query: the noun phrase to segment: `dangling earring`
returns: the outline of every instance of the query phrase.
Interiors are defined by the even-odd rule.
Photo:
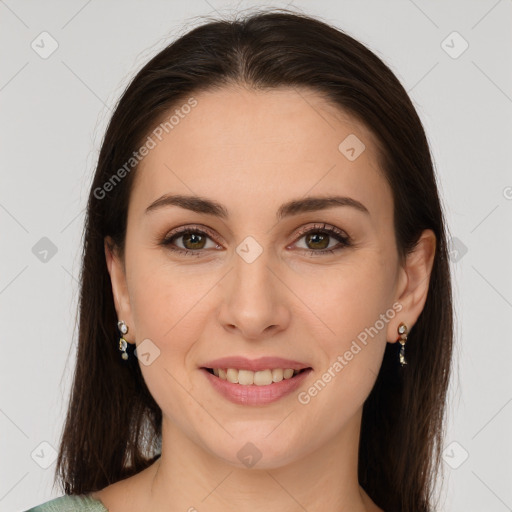
[[[126,352],[127,346],[127,342],[124,338],[124,336],[128,331],[128,327],[125,322],[121,320],[120,322],[119,320],[117,325],[119,330],[121,334],[119,341],[119,349],[122,353],[121,356],[123,360],[127,360],[128,358],[128,353]]]
[[[405,358],[405,344],[407,340],[408,330],[407,326],[403,322],[399,324],[398,329],[397,329],[400,336],[398,340],[401,345],[400,347],[399,356],[400,363],[402,367],[407,364],[407,362]]]

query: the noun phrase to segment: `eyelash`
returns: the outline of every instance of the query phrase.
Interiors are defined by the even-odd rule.
[[[338,240],[341,245],[332,249],[314,250],[302,249],[309,252],[310,256],[314,256],[332,254],[348,246],[352,245],[351,239],[344,232],[333,226],[323,223],[312,226],[300,231],[297,235],[297,241],[311,233],[321,233],[326,234]],[[192,234],[205,235],[212,239],[214,238],[213,234],[208,230],[204,228],[199,228],[193,226],[170,233],[160,244],[174,252],[179,253],[185,256],[200,256],[203,251],[208,249],[190,250],[173,247],[172,242],[175,239],[186,234]]]

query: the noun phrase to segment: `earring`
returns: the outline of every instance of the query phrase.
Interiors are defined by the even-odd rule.
[[[399,356],[400,363],[402,367],[407,364],[407,362],[405,358],[405,344],[407,340],[408,330],[407,326],[403,322],[399,324],[398,329],[397,329],[400,336],[398,340],[401,345],[400,347]]]
[[[117,325],[119,330],[121,334],[119,341],[119,349],[122,353],[121,356],[123,360],[127,360],[128,358],[128,353],[126,352],[127,346],[127,342],[124,338],[124,336],[128,331],[128,327],[125,322],[121,320],[120,322],[119,320]]]

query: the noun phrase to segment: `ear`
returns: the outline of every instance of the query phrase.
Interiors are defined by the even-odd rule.
[[[123,320],[128,327],[128,332],[124,337],[128,343],[135,343],[135,326],[132,315],[129,297],[124,264],[117,252],[115,245],[110,237],[105,237],[104,242],[104,247],[107,267],[110,277],[115,307],[117,314],[118,320]]]
[[[412,252],[407,255],[405,264],[400,268],[397,292],[395,301],[401,305],[401,308],[394,318],[388,325],[387,340],[392,343],[397,341],[399,337],[398,330],[398,326],[401,322],[405,323],[409,331],[416,322],[424,307],[427,298],[430,280],[436,249],[436,237],[431,228],[423,231],[421,236]]]

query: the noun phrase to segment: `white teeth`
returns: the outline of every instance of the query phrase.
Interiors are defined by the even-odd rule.
[[[227,372],[227,380],[232,383],[238,383],[238,377],[239,371],[236,369],[228,368],[226,374]]]
[[[292,377],[294,372],[293,369],[285,369],[283,374],[284,378],[284,379],[288,379]]]
[[[254,384],[257,385],[268,385],[272,383],[273,382],[272,378],[272,374],[271,370],[268,369],[266,370],[254,372]]]
[[[299,372],[298,370],[288,369],[268,369],[254,372],[249,370],[240,370],[231,368],[225,369],[219,368],[213,370],[214,375],[231,383],[237,383],[243,385],[253,385],[263,386],[282,381],[284,379],[290,379]]]
[[[280,382],[282,379],[283,381],[283,373],[284,373],[283,369],[273,369],[272,372],[272,378],[273,382]]]
[[[252,385],[254,382],[254,372],[246,370],[239,370],[238,373],[238,383],[244,385]]]

